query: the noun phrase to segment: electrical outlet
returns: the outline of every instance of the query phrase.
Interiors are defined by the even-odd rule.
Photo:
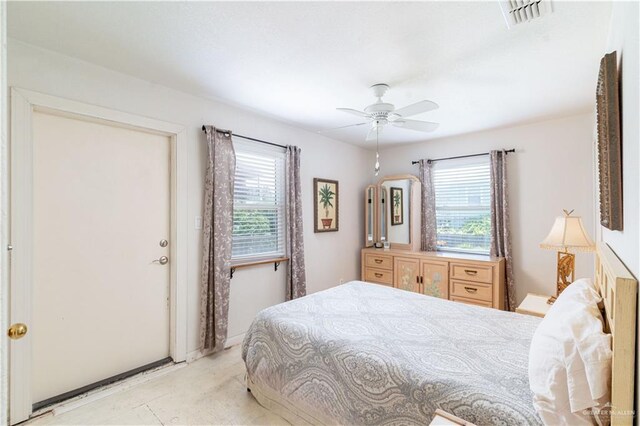
[[[194,226],[196,230],[201,230],[203,225],[203,220],[202,216],[196,216]]]

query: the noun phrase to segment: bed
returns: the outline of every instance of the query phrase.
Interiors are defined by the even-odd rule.
[[[268,308],[258,314],[244,340],[242,354],[247,370],[247,386],[259,403],[295,424],[375,424],[379,425],[428,424],[438,408],[476,424],[542,424],[532,404],[527,373],[529,344],[540,318],[448,301],[378,285],[355,281],[328,290]],[[627,340],[635,335],[635,281],[626,287],[628,273],[610,250],[599,247],[596,259],[596,281],[605,300],[607,323],[612,325],[615,311],[617,324],[623,322],[628,327],[616,327],[620,332],[613,339],[613,406],[622,408],[629,403],[633,409],[633,355],[634,343]],[[630,416],[617,418],[612,412],[612,424],[627,424]],[[625,348],[616,350],[616,344]]]
[[[332,424],[337,421],[348,424],[428,424],[435,410],[439,408],[477,424],[540,424],[532,404],[527,378],[527,361],[530,339],[540,319],[435,298],[378,285],[355,281],[318,293],[266,309],[259,314],[249,331],[243,347],[250,389],[259,402],[295,422],[285,411],[289,411],[311,424]]]

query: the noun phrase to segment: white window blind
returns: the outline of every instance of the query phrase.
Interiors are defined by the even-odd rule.
[[[442,161],[434,164],[433,177],[436,205],[437,237],[437,249],[444,251],[454,251],[471,253],[488,254],[490,246],[490,173],[488,155],[460,160]]]
[[[285,218],[284,214],[285,192],[285,159],[283,149],[259,143],[236,138],[234,144],[236,154],[232,254],[232,262],[237,263],[285,256]]]

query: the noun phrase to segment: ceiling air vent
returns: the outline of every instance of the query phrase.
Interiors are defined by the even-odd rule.
[[[534,20],[552,12],[551,0],[501,0],[499,1],[508,29],[518,24],[520,24]]]

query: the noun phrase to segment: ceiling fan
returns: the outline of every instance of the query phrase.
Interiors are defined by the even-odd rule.
[[[372,124],[366,138],[367,141],[376,139],[376,135],[380,133],[384,127],[389,124],[398,127],[423,132],[431,132],[437,129],[438,123],[416,120],[406,119],[409,117],[440,108],[436,103],[428,100],[424,100],[398,109],[392,104],[383,102],[382,98],[390,87],[386,84],[374,84],[371,88],[375,97],[378,98],[376,102],[368,106],[362,111],[349,108],[337,108],[337,110],[358,116],[367,119],[363,122],[339,127],[322,131],[324,132],[346,128]]]

